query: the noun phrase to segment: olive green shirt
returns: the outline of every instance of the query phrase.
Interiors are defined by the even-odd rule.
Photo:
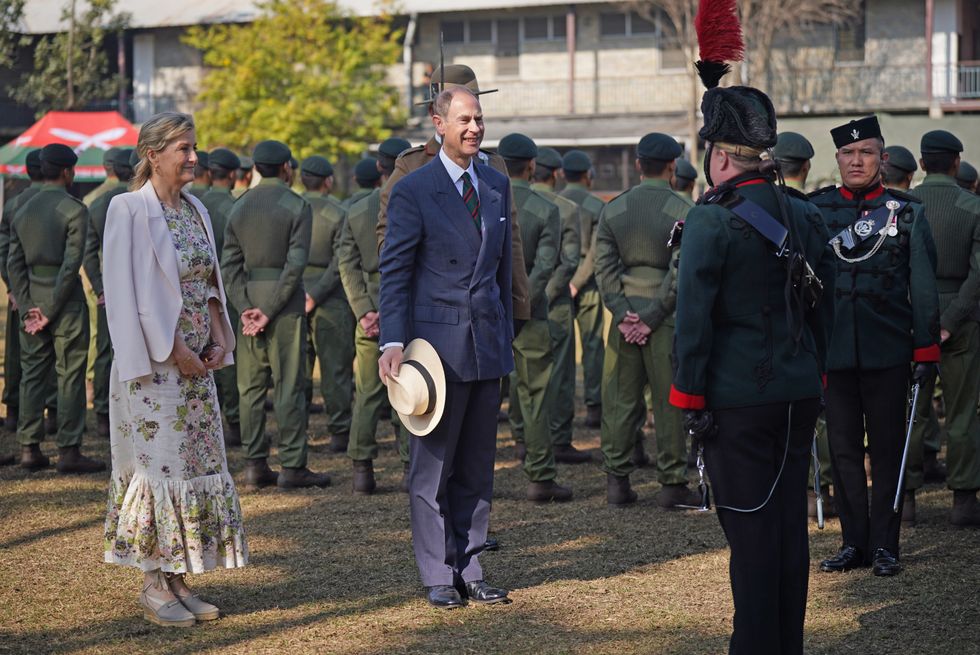
[[[27,188],[7,201],[4,206],[2,219],[0,219],[0,277],[10,291],[10,284],[7,271],[7,265],[10,237],[10,227],[17,211],[42,188],[42,182],[32,182]]]
[[[341,204],[331,197],[319,192],[306,192],[302,195],[312,207],[312,234],[309,252],[309,259],[303,278],[306,291],[313,299],[316,305],[320,305],[328,298],[335,295],[343,296],[343,289],[340,282],[336,252],[346,212]]]
[[[223,253],[224,238],[230,212],[236,200],[232,194],[230,188],[212,186],[208,192],[200,200],[208,211],[215,240],[215,248],[217,253]]]
[[[362,199],[367,197],[373,192],[373,188],[367,188],[361,187],[341,203],[344,210],[349,210],[352,205]]]
[[[578,206],[573,202],[560,196],[548,184],[534,183],[531,188],[558,207],[561,221],[561,232],[559,256],[558,264],[547,285],[546,293],[550,303],[562,298],[570,298],[569,283],[578,267],[581,255],[581,235],[580,214]]]
[[[583,254],[578,267],[571,281],[572,285],[580,291],[595,282],[594,272],[595,266],[594,235],[599,216],[605,203],[591,192],[583,185],[576,183],[568,183],[559,195],[576,203],[580,208],[581,240],[581,250]]]
[[[529,293],[532,318],[547,319],[549,303],[547,295],[547,287],[558,263],[558,254],[561,229],[560,213],[558,207],[531,189],[530,184],[525,180],[511,178],[511,186],[517,209],[518,220],[521,224],[524,263],[529,283]]]
[[[108,177],[95,188],[84,196],[82,201],[87,207],[91,207],[95,200],[110,189],[114,187],[119,181],[116,177],[112,176]]]
[[[339,271],[342,284],[355,318],[360,319],[369,312],[378,311],[379,303],[378,299],[380,283],[379,262],[375,229],[380,208],[380,187],[368,196],[352,204],[342,228],[337,254]]]
[[[103,295],[102,264],[102,247],[109,204],[114,197],[126,192],[128,188],[128,183],[117,180],[115,185],[111,186],[91,204],[89,211],[89,224],[87,232],[83,267],[94,292],[98,296]]]

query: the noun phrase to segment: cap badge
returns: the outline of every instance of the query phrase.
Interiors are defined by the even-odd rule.
[[[858,130],[854,128],[851,132],[851,135],[854,140],[858,140],[859,136],[860,135]]]

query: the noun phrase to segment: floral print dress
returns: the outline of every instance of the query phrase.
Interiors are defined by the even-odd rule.
[[[151,362],[152,374],[120,383],[114,365],[110,378],[110,415],[112,472],[104,537],[105,562],[133,566],[146,571],[157,569],[177,573],[196,573],[220,567],[231,568],[244,566],[248,556],[239,500],[226,460],[220,411],[212,371],[202,378],[182,376],[173,357],[164,362]],[[183,304],[177,327],[191,351],[201,352],[210,340],[209,298],[219,296],[210,281],[216,264],[201,218],[182,197],[180,211],[164,206],[164,214],[177,255]]]

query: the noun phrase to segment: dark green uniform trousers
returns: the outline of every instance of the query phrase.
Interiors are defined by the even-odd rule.
[[[976,404],[980,389],[980,324],[972,320],[963,323],[941,347],[940,371],[942,375],[946,413],[947,449],[947,485],[951,490],[970,491],[980,489],[980,423],[976,411]],[[923,440],[929,429],[935,378],[924,381],[920,391],[906,471],[905,490],[919,489],[923,483]]]
[[[112,360],[112,351],[105,306],[96,306],[96,326],[95,355],[93,385],[93,408],[96,414],[108,416],[109,412],[109,378]]]
[[[304,370],[307,344],[307,325],[305,316],[291,313],[278,315],[258,337],[243,336],[239,328],[237,354],[237,376],[240,399],[241,436],[246,459],[268,458],[270,446],[265,430],[266,425],[265,398],[271,381],[273,385],[274,410],[278,424],[279,440],[279,458],[282,466],[290,468],[305,467],[307,462],[306,399],[303,390],[305,382]]]
[[[815,429],[815,434],[817,441],[817,452],[820,469],[820,484],[825,487],[832,484],[832,466],[830,454],[829,441],[827,436],[826,423],[822,413],[817,421]],[[812,452],[812,445],[811,450],[810,465],[808,481],[808,489],[814,489],[814,476]]]
[[[573,308],[571,300],[566,297],[552,303],[549,309],[549,319],[553,364],[548,393],[548,402],[552,443],[557,446],[572,444],[573,429],[575,385],[575,342]]]
[[[18,414],[20,401],[20,386],[22,374],[20,341],[19,334],[21,324],[19,311],[13,309],[8,301],[4,358],[4,390],[2,396],[2,402],[6,406],[8,414]],[[53,369],[44,376],[47,390],[45,408],[51,411],[57,411],[57,386],[53,383],[54,375]]]
[[[379,449],[376,437],[378,423],[389,416],[398,416],[391,411],[387,396],[387,387],[381,382],[378,371],[378,362],[380,355],[378,339],[367,337],[359,323],[356,327],[355,340],[356,358],[354,372],[354,396],[353,415],[347,453],[352,460],[372,460],[377,458]],[[408,447],[409,435],[407,430],[397,422],[397,436],[396,436],[400,458],[403,463],[408,464]]]
[[[319,359],[320,369],[320,388],[324,401],[328,432],[332,435],[345,435],[350,432],[352,418],[354,339],[356,321],[348,303],[344,298],[330,297],[320,305],[308,316],[310,346],[307,351],[308,355],[306,369],[306,398],[308,403],[312,400],[314,360]]]
[[[604,350],[603,336],[604,310],[598,289],[593,283],[580,291],[576,297],[576,317],[582,348],[582,363],[584,383],[584,403],[589,407],[601,405]]]
[[[673,343],[673,326],[665,324],[654,331],[644,346],[627,343],[618,329],[610,330],[604,361],[602,405],[601,446],[604,458],[603,468],[608,473],[618,476],[628,476],[635,468],[631,456],[646,410],[643,394],[644,386],[650,384],[656,429],[658,481],[662,484],[686,484],[686,441],[682,427],[680,410],[669,404],[668,400],[672,378],[670,360]]]
[[[240,403],[237,379],[237,366],[238,352],[236,343],[236,364],[213,371],[221,409],[229,424],[240,424]],[[228,317],[233,330],[238,334],[239,315],[229,305],[228,310]]]
[[[558,475],[552,447],[548,401],[549,380],[552,373],[551,333],[548,320],[529,319],[513,342],[515,368],[511,375],[511,390],[510,413],[511,427],[516,441],[525,443],[526,449],[524,470],[530,481],[537,482],[552,480]]]
[[[21,445],[39,444],[44,438],[43,416],[50,383],[50,371],[54,370],[57,381],[58,424],[57,443],[61,448],[80,446],[85,428],[86,406],[85,374],[87,366],[89,339],[89,323],[87,307],[83,301],[69,301],[45,329],[34,335],[29,335],[21,328],[19,332],[22,374],[20,388],[20,406],[18,424],[18,439]]]

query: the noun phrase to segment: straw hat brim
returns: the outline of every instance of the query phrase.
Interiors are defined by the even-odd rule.
[[[432,411],[423,415],[410,415],[395,411],[402,423],[414,436],[424,436],[432,432],[439,424],[444,414],[446,399],[446,378],[444,369],[441,359],[433,346],[424,339],[417,338],[411,341],[405,349],[403,355],[403,362],[410,360],[416,361],[431,375],[436,393],[436,402]]]

